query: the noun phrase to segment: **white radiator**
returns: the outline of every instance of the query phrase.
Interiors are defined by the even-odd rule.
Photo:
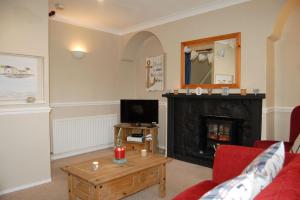
[[[58,119],[53,120],[52,139],[52,149],[54,157],[59,154],[65,154],[65,156],[60,157],[67,157],[66,154],[75,155],[81,153],[90,151],[92,149],[100,149],[104,147],[112,146],[114,141],[113,136],[113,126],[118,123],[118,115],[101,115],[97,116],[92,116],[76,118],[72,118]]]

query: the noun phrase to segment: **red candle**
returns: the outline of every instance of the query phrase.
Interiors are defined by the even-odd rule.
[[[115,150],[115,159],[120,160],[120,159],[124,159],[125,157],[125,148],[123,147],[116,147]]]

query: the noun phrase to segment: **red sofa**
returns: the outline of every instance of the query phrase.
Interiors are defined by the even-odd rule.
[[[221,145],[217,150],[213,168],[213,175],[212,180],[203,181],[187,189],[172,199],[175,200],[197,200],[204,194],[219,184],[236,176],[240,174],[247,165],[259,154],[264,150],[262,149],[247,147],[228,145]],[[300,200],[300,156],[295,154],[286,153],[284,166],[283,168],[270,185],[269,185],[255,197],[255,200]]]

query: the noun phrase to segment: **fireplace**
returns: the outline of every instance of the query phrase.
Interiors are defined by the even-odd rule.
[[[200,149],[200,154],[205,154],[213,159],[215,152],[216,148],[221,144],[230,144],[237,145],[242,142],[239,141],[243,134],[242,129],[244,120],[240,119],[235,119],[230,117],[218,116],[202,116],[202,122],[199,135],[200,135],[199,139]]]
[[[260,139],[261,133],[262,98],[266,98],[264,94],[240,96],[239,94],[232,94],[228,96],[223,96],[219,94],[207,95],[192,95],[180,94],[176,95],[172,94],[164,94],[163,97],[168,97],[168,122],[167,145],[167,155],[177,159],[202,165],[211,167],[213,162],[215,150],[219,144],[229,144],[247,146],[252,146],[255,140]]]

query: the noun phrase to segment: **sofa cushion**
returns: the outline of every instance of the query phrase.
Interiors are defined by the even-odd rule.
[[[202,196],[199,200],[224,200],[228,199],[233,200],[248,200],[251,198],[252,194],[253,185],[254,179],[254,175],[255,174],[252,173],[248,174],[242,174],[219,185],[214,188]]]
[[[180,194],[173,198],[173,200],[198,200],[199,198],[200,197],[208,191],[212,189],[213,188],[218,185],[218,184],[212,181],[203,181],[191,187],[180,193]]]
[[[243,172],[243,173],[248,174],[254,173],[254,185],[252,193],[252,197],[254,198],[259,192],[272,182],[282,168],[283,166],[285,153],[284,149],[284,145],[283,142],[279,142],[274,144],[267,149],[259,155],[247,166]]]
[[[269,185],[255,197],[255,200],[299,200],[300,196],[300,163],[300,156],[298,155],[285,167],[284,167],[278,175],[270,185]]]

